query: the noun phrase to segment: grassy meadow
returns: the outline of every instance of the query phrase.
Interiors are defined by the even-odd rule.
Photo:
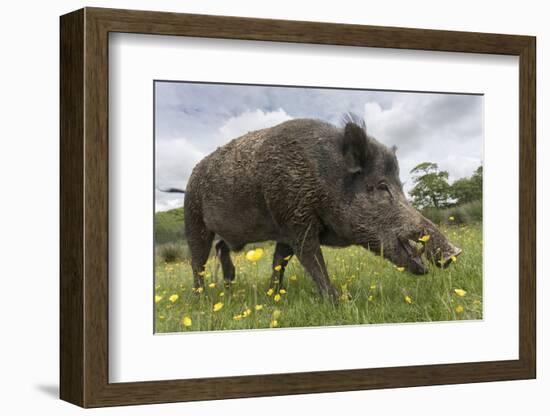
[[[414,276],[397,268],[391,263],[356,246],[338,249],[322,247],[331,280],[343,295],[337,304],[319,297],[314,284],[295,257],[288,263],[284,280],[285,290],[274,294],[269,289],[274,244],[249,245],[243,252],[231,254],[236,268],[236,280],[225,286],[219,262],[213,256],[208,260],[203,293],[194,293],[192,285],[192,272],[183,240],[160,247],[162,254],[157,249],[155,284],[155,332],[169,332],[322,326],[439,321],[482,319],[482,228],[480,224],[462,224],[452,225],[452,221],[440,227],[451,241],[463,249],[463,254],[446,270],[431,265],[429,275]],[[246,253],[257,248],[263,249],[263,256],[255,262],[248,261]]]

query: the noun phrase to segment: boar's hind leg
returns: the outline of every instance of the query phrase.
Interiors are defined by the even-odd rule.
[[[224,240],[220,240],[215,244],[216,253],[219,259],[222,268],[223,274],[224,279],[226,283],[233,281],[235,278],[235,268],[230,256],[230,251],[229,247]]]
[[[187,232],[188,242],[191,255],[191,263],[194,280],[194,287],[195,289],[204,287],[204,277],[203,279],[206,264],[211,248],[214,237],[214,233],[199,224],[185,224],[188,228],[189,232]]]
[[[284,287],[283,284],[283,280],[284,272],[290,258],[294,253],[291,247],[286,244],[277,242],[273,259],[273,269],[270,283],[270,287],[277,291]]]
[[[329,279],[328,274],[323,256],[319,242],[310,242],[302,246],[298,245],[295,248],[295,252],[303,266],[316,283],[319,292],[322,296],[329,295],[333,301],[338,300],[339,295],[337,290],[331,283]]]

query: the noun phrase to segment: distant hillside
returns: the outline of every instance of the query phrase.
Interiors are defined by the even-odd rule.
[[[184,241],[184,219],[183,208],[178,208],[167,211],[155,213],[155,227],[154,231],[156,244],[160,244]]]

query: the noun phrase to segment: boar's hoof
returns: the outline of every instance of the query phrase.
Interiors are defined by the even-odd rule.
[[[327,297],[334,303],[338,303],[340,300],[340,294],[336,288],[332,286],[331,286],[320,292],[322,297]]]

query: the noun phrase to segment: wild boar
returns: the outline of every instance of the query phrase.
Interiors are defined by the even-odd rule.
[[[185,232],[190,249],[195,289],[203,286],[203,273],[215,235],[220,238],[215,245],[225,280],[230,281],[235,278],[235,269],[229,252],[241,250],[249,242],[276,241],[271,286],[282,287],[285,268],[291,255],[295,255],[316,284],[320,294],[338,298],[338,290],[331,284],[321,249],[322,245],[340,247],[360,245],[414,274],[425,274],[428,270],[423,254],[439,267],[445,267],[462,251],[448,241],[431,221],[420,214],[407,200],[400,179],[395,147],[389,148],[367,134],[365,124],[352,115],[346,115],[340,128],[322,121],[310,119],[294,119],[266,129],[250,132],[220,147],[197,164],[188,181],[184,203]]]

